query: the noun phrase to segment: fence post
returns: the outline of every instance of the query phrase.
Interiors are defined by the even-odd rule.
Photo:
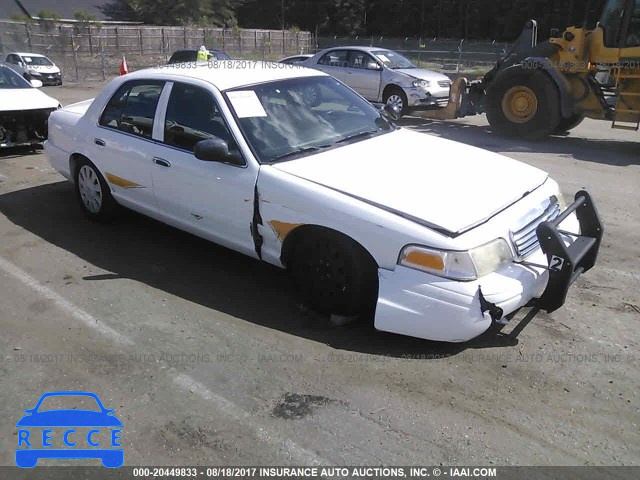
[[[118,28],[119,27],[115,27],[115,41],[116,51],[119,52],[120,52],[119,32]]]
[[[226,50],[225,33],[225,28],[222,28],[222,50],[224,51]]]
[[[282,32],[282,54],[285,55],[286,53],[286,49],[285,51],[286,45],[286,32],[284,29]]]
[[[184,46],[185,49],[188,48],[187,39],[187,27],[185,26],[183,30],[183,34]]]
[[[145,55],[144,54],[143,45],[143,30],[140,26],[139,29],[139,34],[140,52],[141,56]]]
[[[91,28],[89,25],[87,28],[88,39],[89,45],[89,51],[90,55],[93,55],[93,44]]]
[[[462,59],[463,45],[464,39],[461,39],[460,43],[458,48],[459,52],[456,70],[456,74],[460,72],[460,64]]]
[[[2,28],[0,28],[0,52],[3,53],[4,53],[4,44],[3,37]]]
[[[79,45],[76,49],[75,41],[75,37],[72,29],[71,31],[71,46],[73,54],[74,64],[75,76],[75,80],[78,81],[79,79],[78,61],[77,54],[77,48],[79,48]]]
[[[25,28],[28,42],[28,46],[30,51],[32,50],[32,44],[30,28],[28,23],[25,23]]]
[[[165,47],[165,30],[163,27],[161,30],[161,53],[163,53],[164,54],[166,52]]]
[[[104,48],[102,44],[102,40],[100,38],[99,41],[100,54],[101,64],[101,69],[102,77],[103,81],[106,81],[105,60],[104,57]]]

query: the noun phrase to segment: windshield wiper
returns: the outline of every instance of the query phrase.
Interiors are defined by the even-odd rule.
[[[370,137],[375,135],[379,132],[377,130],[375,131],[365,131],[349,135],[335,142],[335,144],[339,144],[342,143],[359,138],[363,138]]]
[[[270,163],[275,163],[292,157],[325,149],[330,147],[332,145],[323,145],[319,146],[313,146],[301,148],[292,151],[278,156],[271,160]]]

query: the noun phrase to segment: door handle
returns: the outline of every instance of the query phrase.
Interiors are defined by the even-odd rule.
[[[171,167],[171,165],[168,161],[158,157],[153,157],[153,162],[157,165],[165,167]]]
[[[96,139],[95,137],[94,142],[96,145],[104,147],[106,144],[104,140],[97,138]]]

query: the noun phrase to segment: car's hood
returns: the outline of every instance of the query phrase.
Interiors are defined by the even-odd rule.
[[[60,73],[60,69],[54,65],[50,66],[42,65],[29,65],[29,68],[31,68],[40,73]]]
[[[278,169],[344,193],[416,221],[454,234],[463,232],[487,220],[545,182],[548,173],[501,155],[460,143],[403,129],[394,132],[306,157],[274,165]]]
[[[398,69],[394,70],[394,71],[403,73],[410,76],[423,80],[427,80],[437,82],[439,81],[450,80],[450,78],[443,74],[435,72],[429,70],[416,68],[417,69]]]
[[[76,427],[121,427],[122,423],[116,416],[96,411],[78,410],[52,410],[23,416],[17,423],[16,427],[65,427],[69,426]]]
[[[32,110],[36,109],[57,108],[59,104],[58,100],[53,98],[36,88],[32,88],[6,89],[0,88],[0,111]]]

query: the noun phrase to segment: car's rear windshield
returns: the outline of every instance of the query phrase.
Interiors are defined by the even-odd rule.
[[[52,61],[45,57],[37,56],[22,56],[24,62],[28,65],[50,66],[54,65]]]
[[[21,76],[16,73],[12,70],[4,66],[0,66],[0,89],[14,89],[33,88],[31,84],[28,82]]]

